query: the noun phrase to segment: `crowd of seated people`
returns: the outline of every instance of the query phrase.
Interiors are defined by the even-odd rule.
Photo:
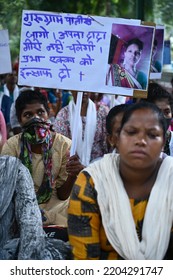
[[[168,156],[172,157],[171,147],[169,143],[171,144],[172,96],[156,83],[149,85],[147,102],[145,106],[141,99],[136,101],[131,98],[131,102],[127,102],[127,98],[113,100],[108,94],[83,92],[78,128],[73,126],[74,117],[78,92],[73,90],[66,90],[21,86],[17,85],[17,77],[15,72],[1,76],[0,101],[0,148],[1,152],[0,163],[2,167],[0,173],[1,191],[0,220],[0,259],[72,259],[111,259],[152,257],[146,250],[146,256],[140,253],[124,252],[124,245],[120,251],[114,243],[108,248],[106,244],[111,240],[104,223],[101,227],[104,238],[99,243],[97,227],[100,223],[98,216],[103,214],[102,209],[95,209],[102,206],[95,199],[97,190],[104,188],[95,174],[96,169],[106,181],[104,163],[112,164],[112,157],[115,156],[118,163],[117,153],[122,163],[121,170],[127,170],[123,152],[127,145],[126,141],[131,139],[126,128],[134,117],[138,117],[143,113],[147,113],[153,121],[140,119],[141,130],[138,132],[148,134],[145,122],[157,126],[160,139],[160,145],[158,145],[157,155],[153,155],[153,180],[150,184],[149,195],[162,161]],[[137,199],[142,197],[142,186],[141,193],[134,197],[135,190],[131,190],[124,176],[123,181],[132,207]],[[84,208],[90,206],[89,196],[93,200],[95,211],[88,216],[80,210],[79,204]],[[170,259],[171,241],[163,253],[157,257]],[[71,155],[73,137],[75,130],[77,134],[76,153]],[[27,185],[30,190],[30,197],[25,209],[21,212],[21,205],[28,194]],[[85,236],[84,225],[93,229],[93,236]],[[9,190],[5,189],[4,172],[9,169],[6,179],[10,181]],[[127,109],[141,102],[141,106],[135,108],[126,115]],[[92,248],[96,242],[99,247],[97,256]],[[34,252],[34,239],[39,243],[38,250]],[[155,99],[151,96],[160,91],[160,99]],[[12,179],[10,173],[13,167],[17,175]],[[11,193],[7,204],[4,203],[4,193],[6,196]],[[144,214],[141,218],[137,215],[136,228],[138,232],[137,222],[144,219]],[[25,249],[30,242],[30,253]],[[30,220],[32,212],[35,216],[35,220]],[[133,165],[129,158],[126,165]],[[110,158],[105,160],[105,154],[109,154]],[[137,131],[138,123],[133,122],[136,126],[134,131]],[[169,113],[166,117],[166,109],[169,109]],[[28,236],[24,234],[28,227]],[[158,115],[161,110],[164,116]],[[159,152],[165,155],[158,157]],[[149,161],[145,160],[148,169]],[[157,169],[154,168],[154,163],[157,163]],[[13,226],[14,232],[9,230]],[[153,102],[155,105],[146,105]],[[143,215],[146,209],[142,208]],[[113,170],[111,164],[109,171]],[[84,237],[86,244],[82,243]],[[125,144],[120,145],[120,140]],[[18,206],[14,208],[14,203]],[[87,218],[89,223],[85,223]],[[35,230],[35,235],[31,235]],[[166,142],[167,146],[162,145]],[[141,162],[141,171],[143,167]],[[19,189],[22,183],[23,187]],[[132,202],[132,198],[136,199]],[[60,250],[56,250],[59,246]],[[79,246],[82,250],[78,250]]]

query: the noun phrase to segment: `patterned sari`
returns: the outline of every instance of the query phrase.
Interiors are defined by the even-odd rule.
[[[126,69],[122,67],[117,64],[112,64],[110,67],[108,75],[108,79],[110,79],[113,86],[124,87],[128,88],[141,89],[145,89],[146,85],[146,78],[142,72],[138,72],[137,77],[137,79],[130,74]],[[141,80],[144,79],[144,81]],[[143,84],[144,82],[144,86]]]

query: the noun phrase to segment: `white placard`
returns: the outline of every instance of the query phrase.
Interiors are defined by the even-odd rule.
[[[147,28],[140,25],[140,20],[135,20],[119,19],[113,18],[75,14],[55,13],[50,12],[30,11],[24,10],[22,17],[21,39],[20,50],[19,73],[18,81],[19,85],[23,85],[71,90],[108,93],[111,94],[120,94],[128,96],[133,96],[133,89],[106,85],[106,80],[110,42],[113,24],[129,25],[138,26],[139,28]]]
[[[12,72],[11,61],[10,48],[9,43],[9,39],[8,30],[0,30],[0,74],[10,73]]]

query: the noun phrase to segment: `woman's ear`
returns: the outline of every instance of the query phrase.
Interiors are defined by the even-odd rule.
[[[119,145],[119,134],[117,134],[116,139],[116,148],[118,151]]]
[[[115,136],[111,135],[108,135],[107,138],[107,140],[109,144],[112,148],[117,148],[117,136],[113,135]]]
[[[111,140],[112,136],[111,135],[107,135],[107,141],[110,146],[112,146],[112,138]]]

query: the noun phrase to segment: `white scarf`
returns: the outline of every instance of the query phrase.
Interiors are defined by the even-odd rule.
[[[84,134],[84,139],[82,139],[82,120],[80,116],[79,120],[77,129],[74,127],[74,117],[75,113],[76,105],[72,99],[69,104],[69,109],[70,127],[71,133],[73,136],[73,129],[77,130],[77,136],[76,134],[77,140],[77,151],[76,151],[80,159],[82,164],[86,166],[89,164],[91,156],[92,145],[93,145],[96,128],[97,116],[95,103],[93,102],[89,99],[86,117],[86,122]]]
[[[119,155],[115,154],[107,154],[100,160],[89,165],[85,170],[92,176],[98,196],[98,202],[100,209],[104,228],[109,241],[113,247],[124,259],[131,260],[159,260],[163,259],[167,250],[169,244],[171,228],[173,221],[173,159],[170,157],[166,157],[162,163],[156,180],[151,192],[147,206],[144,219],[142,231],[142,238],[141,243],[138,238],[128,196],[124,188],[122,180],[119,174],[118,165],[119,167]]]

